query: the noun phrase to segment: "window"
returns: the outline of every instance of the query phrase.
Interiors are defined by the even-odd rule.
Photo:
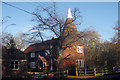
[[[83,49],[82,46],[77,46],[77,53],[83,53]]]
[[[79,59],[77,60],[76,61],[76,65],[79,67],[84,67],[84,60],[80,59]]]
[[[30,62],[30,68],[36,68],[36,66],[35,62]]]
[[[14,70],[18,70],[19,68],[19,64],[18,60],[14,60],[16,61],[11,61],[10,66],[11,69]]]
[[[49,52],[51,51],[47,50],[45,51],[45,55],[47,55],[51,53]]]
[[[31,53],[31,58],[34,58],[35,57],[35,53]]]

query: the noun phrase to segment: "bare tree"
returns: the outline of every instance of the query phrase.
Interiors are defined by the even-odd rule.
[[[27,37],[22,33],[20,33],[16,36],[11,35],[13,34],[7,33],[3,33],[2,36],[2,46],[5,46],[9,48],[13,46],[17,49],[23,50],[28,46],[28,42],[27,44],[26,39]]]
[[[65,26],[69,26],[71,23],[73,27],[74,22],[76,24],[74,25],[79,25],[80,27],[81,22],[81,18],[82,18],[80,14],[80,12],[78,8],[74,8],[74,10],[72,12],[73,15],[72,16],[73,18],[69,21],[67,23],[67,21],[64,15],[61,15],[59,12],[59,8],[58,8],[56,3],[51,4],[53,5],[47,6],[42,7],[44,6],[42,6],[38,7],[33,13],[34,17],[33,17],[32,21],[37,22],[37,25],[33,25],[35,26],[29,31],[35,31],[31,33],[33,35],[32,39],[38,37],[39,37],[41,41],[45,41],[45,37],[56,37],[59,38],[59,45],[58,43],[59,52],[56,54],[59,54],[57,59],[53,59],[53,63],[54,61],[58,61],[57,62],[59,66],[60,61],[68,57],[69,56],[71,55],[67,55],[65,58],[61,58],[61,54],[66,48],[70,47],[69,45],[73,43],[75,43],[84,35],[79,34],[77,31],[77,29],[75,29],[72,33],[72,29],[74,28],[68,27],[70,28],[65,30],[68,30],[68,33],[65,33],[65,36],[63,36],[64,32],[63,34]],[[50,36],[48,35],[46,36],[45,34],[46,32],[50,32],[54,35]],[[67,46],[63,48],[62,46],[64,45]],[[67,43],[64,42],[67,41]],[[75,38],[76,36],[76,40]]]
[[[84,43],[85,58],[85,64],[87,68],[87,66],[91,67],[95,67],[96,63],[95,65],[95,61],[97,61],[99,54],[102,49],[101,48],[102,46],[100,42],[100,37],[99,33],[94,30],[86,30],[79,33],[82,34],[83,34],[82,41],[83,45]]]
[[[30,44],[27,42],[28,40],[27,36],[28,38],[27,34],[23,33],[18,33],[15,37],[14,35],[14,39],[16,44],[16,48],[22,50],[23,50]],[[27,40],[26,41],[26,39],[27,39]]]
[[[59,9],[57,8],[56,7],[56,3],[53,3],[53,5],[44,7],[43,6],[39,6],[41,7],[37,8],[35,12],[33,12],[34,18],[33,17],[32,21],[36,21],[37,23],[38,24],[31,29],[32,30],[36,30],[36,32],[34,32],[35,35],[40,37],[43,42],[45,37],[44,32],[45,32],[49,31],[53,33],[55,37],[58,37],[62,35],[63,29],[65,23],[65,19],[62,15],[61,16],[57,10]],[[79,9],[75,8],[72,12],[73,16],[73,21],[77,24],[75,25],[79,25],[81,24],[80,20],[81,22],[81,18]]]
[[[113,28],[115,31],[115,35],[111,38],[112,42],[117,43],[119,43],[120,41],[120,22],[118,20],[118,22]]]
[[[8,33],[3,33],[2,36],[2,44],[3,46],[7,46],[7,43],[9,43],[10,39],[13,38],[13,35]]]

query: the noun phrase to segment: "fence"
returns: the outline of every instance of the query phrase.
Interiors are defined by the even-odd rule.
[[[77,71],[76,75],[81,76],[94,76],[108,74],[119,73],[120,71],[120,66],[118,67],[113,67],[112,69],[104,68],[98,68],[100,69],[95,68],[91,69],[87,68],[89,69],[85,68],[77,69],[76,73]]]
[[[92,76],[103,75],[107,74],[120,73],[120,66],[118,67],[113,67],[112,69],[104,68],[95,68],[89,69],[91,68],[82,68],[76,69],[77,71],[76,72],[76,76]],[[38,73],[40,72],[36,73],[35,74],[34,76],[32,72],[31,75],[29,75],[29,77],[33,77],[38,78],[46,76],[53,76],[55,77],[53,78],[58,77],[68,76],[69,71],[67,69],[66,71],[52,72],[46,72],[42,73],[44,72]],[[30,74],[30,73],[29,72],[29,74]]]

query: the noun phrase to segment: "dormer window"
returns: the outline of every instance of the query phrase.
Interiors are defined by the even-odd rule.
[[[35,53],[31,53],[31,58],[34,58],[35,57]]]
[[[49,54],[50,54],[50,50],[45,50],[45,56]]]
[[[83,53],[83,49],[82,46],[77,46],[77,53]]]

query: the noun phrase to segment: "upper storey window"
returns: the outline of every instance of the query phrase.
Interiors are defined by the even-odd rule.
[[[82,46],[77,46],[77,53],[83,53],[83,49]]]
[[[31,53],[31,58],[34,58],[35,57],[35,53]]]

